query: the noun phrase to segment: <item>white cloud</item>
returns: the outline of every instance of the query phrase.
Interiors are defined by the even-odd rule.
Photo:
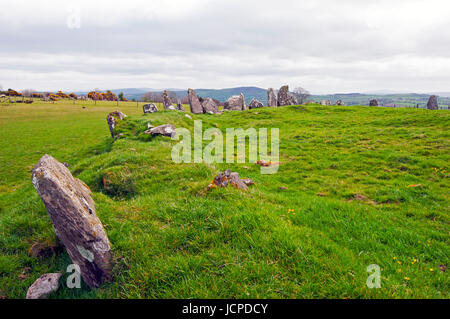
[[[448,91],[450,80],[450,5],[444,0],[417,1],[361,1],[357,0],[279,1],[164,1],[160,0],[111,2],[107,1],[0,1],[0,36],[2,43],[0,54],[0,83],[3,87],[77,90],[81,89],[131,87],[204,87],[217,88],[244,85],[275,87],[285,83],[304,86],[314,92],[353,92],[380,89],[422,91]],[[70,6],[80,8],[81,29],[69,29],[66,24]]]

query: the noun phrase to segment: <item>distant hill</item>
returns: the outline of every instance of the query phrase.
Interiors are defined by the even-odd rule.
[[[330,100],[333,105],[338,100],[342,100],[347,105],[369,105],[369,101],[373,99],[377,99],[379,105],[405,107],[414,107],[417,105],[421,108],[425,108],[430,96],[429,94],[418,94],[414,93],[402,94],[369,94],[351,93],[349,94],[341,94],[319,95],[315,95],[311,96],[311,100],[318,102],[322,100]],[[450,98],[446,97],[440,96],[438,98],[438,103],[440,107],[447,108],[450,106]]]
[[[242,92],[244,95],[246,102],[248,103],[255,97],[265,104],[267,101],[267,93],[266,89],[255,87],[234,87],[236,88],[214,89],[196,89],[197,95],[203,97],[210,97],[218,100],[224,103],[231,95],[238,95]],[[146,92],[161,92],[165,89],[139,88],[124,88],[122,89],[110,89],[113,93],[118,94],[123,91],[125,97],[130,100],[134,99],[141,100]],[[187,89],[182,89],[170,88],[166,90],[176,93],[179,98],[187,96]],[[89,92],[74,92],[78,95],[85,95]]]
[[[387,90],[382,91],[373,91],[379,94],[357,93],[342,93],[322,95],[312,95],[309,100],[317,102],[328,99],[334,104],[337,100],[341,100],[347,105],[368,105],[371,99],[377,99],[380,105],[396,106],[403,107],[414,107],[418,104],[421,108],[425,107],[428,100],[431,94],[401,93],[393,93],[389,94]],[[197,94],[202,97],[210,97],[218,100],[224,102],[231,96],[243,93],[247,104],[254,98],[256,98],[266,105],[267,101],[267,90],[262,88],[248,86],[250,87],[241,87],[218,89],[196,89]],[[135,99],[142,100],[145,93],[150,92],[162,92],[164,89],[142,88],[123,88],[121,89],[110,89],[116,95],[123,91],[125,97],[129,100]],[[444,108],[450,107],[450,92],[432,93],[438,96],[438,104]],[[187,89],[182,89],[172,88],[167,90],[175,93],[180,99],[187,95]],[[85,95],[89,92],[74,92],[79,95]]]
[[[267,90],[262,88],[254,87],[235,87],[237,88],[215,89],[196,89],[197,95],[204,97],[210,97],[218,100],[224,103],[230,96],[234,95],[238,95],[241,93],[243,93],[247,104],[255,97],[263,103],[267,103]]]

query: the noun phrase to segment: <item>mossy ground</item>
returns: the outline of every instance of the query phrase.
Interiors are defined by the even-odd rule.
[[[103,222],[114,252],[114,281],[95,290],[69,289],[63,284],[51,298],[449,298],[448,272],[440,271],[449,264],[449,142],[450,112],[418,109],[351,107],[294,106],[279,108],[264,108],[241,112],[227,112],[222,115],[192,115],[192,120],[175,111],[143,115],[141,105],[134,103],[85,103],[60,102],[26,105],[0,105],[0,296],[23,299],[29,286],[44,272],[64,272],[70,260],[65,252],[38,259],[29,255],[29,249],[33,243],[55,242],[55,235],[45,208],[31,183],[31,169],[45,153],[70,164],[72,174],[87,183],[92,190],[98,216]],[[176,142],[166,137],[150,137],[142,133],[148,120],[154,125],[169,123],[192,130],[194,119],[202,119],[204,128],[217,127],[224,132],[226,128],[275,127],[280,129],[280,166],[277,174],[262,175],[257,164],[175,164],[171,159],[171,149]],[[228,187],[202,192],[217,173],[228,168],[256,181],[247,193]],[[113,142],[106,124],[106,114],[117,109],[128,115],[123,136]],[[377,263],[381,268],[381,289],[368,289],[366,267]]]

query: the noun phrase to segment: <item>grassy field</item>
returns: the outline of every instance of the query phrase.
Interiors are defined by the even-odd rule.
[[[0,298],[24,298],[28,287],[41,275],[48,272],[62,272],[65,283],[67,265],[72,262],[64,251],[39,259],[30,255],[29,250],[34,243],[51,245],[57,241],[47,212],[31,183],[31,169],[46,152],[60,161],[69,163],[72,174],[87,183],[93,192],[98,217],[102,220],[112,245],[114,256],[113,281],[97,289],[69,289],[63,283],[52,298],[449,298],[449,280],[448,276],[450,227],[449,170],[450,113],[446,110],[436,111],[402,108],[294,106],[225,113],[221,115],[192,115],[193,121],[176,111],[142,115],[141,104],[108,102],[73,104],[69,102],[0,105],[0,287]],[[112,141],[106,122],[106,114],[117,109],[129,115],[125,123],[138,128],[149,120],[155,125],[169,123],[192,130],[194,118],[203,120],[203,128],[218,127],[224,132],[227,127],[278,127],[280,131],[280,168],[276,175],[261,175],[257,164],[174,164],[170,156],[172,146],[177,142],[165,137],[145,138],[138,132],[125,131],[123,138]],[[231,188],[202,192],[217,173],[229,168],[257,182],[247,193]],[[377,263],[381,268],[381,289],[368,289],[366,267]]]

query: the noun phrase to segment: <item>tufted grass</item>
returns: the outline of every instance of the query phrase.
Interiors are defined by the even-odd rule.
[[[109,102],[73,104],[69,102],[37,103],[30,105],[0,105],[0,283],[0,295],[9,298],[24,298],[28,287],[44,272],[64,272],[61,288],[51,298],[449,298],[448,272],[440,271],[449,264],[449,137],[450,117],[448,111],[398,108],[295,106],[226,113],[222,115],[192,115],[193,121],[175,111],[143,115],[141,104]],[[69,289],[65,286],[66,268],[71,261],[65,252],[38,260],[27,252],[33,243],[56,243],[55,235],[44,206],[31,184],[31,169],[45,152],[70,165],[72,174],[87,183],[92,190],[98,216],[103,222],[114,251],[113,282],[96,289]],[[257,164],[174,164],[170,156],[171,148],[176,142],[164,137],[147,138],[140,132],[148,120],[154,125],[169,123],[192,130],[194,119],[203,119],[203,128],[217,127],[223,131],[229,127],[278,127],[280,131],[280,168],[275,175],[262,175]],[[217,173],[229,168],[257,182],[247,193],[231,188],[203,191]],[[106,114],[117,109],[128,115],[123,137],[112,141],[106,123]],[[381,289],[368,289],[366,267],[377,263],[381,268]],[[109,178],[105,188],[104,175]]]

